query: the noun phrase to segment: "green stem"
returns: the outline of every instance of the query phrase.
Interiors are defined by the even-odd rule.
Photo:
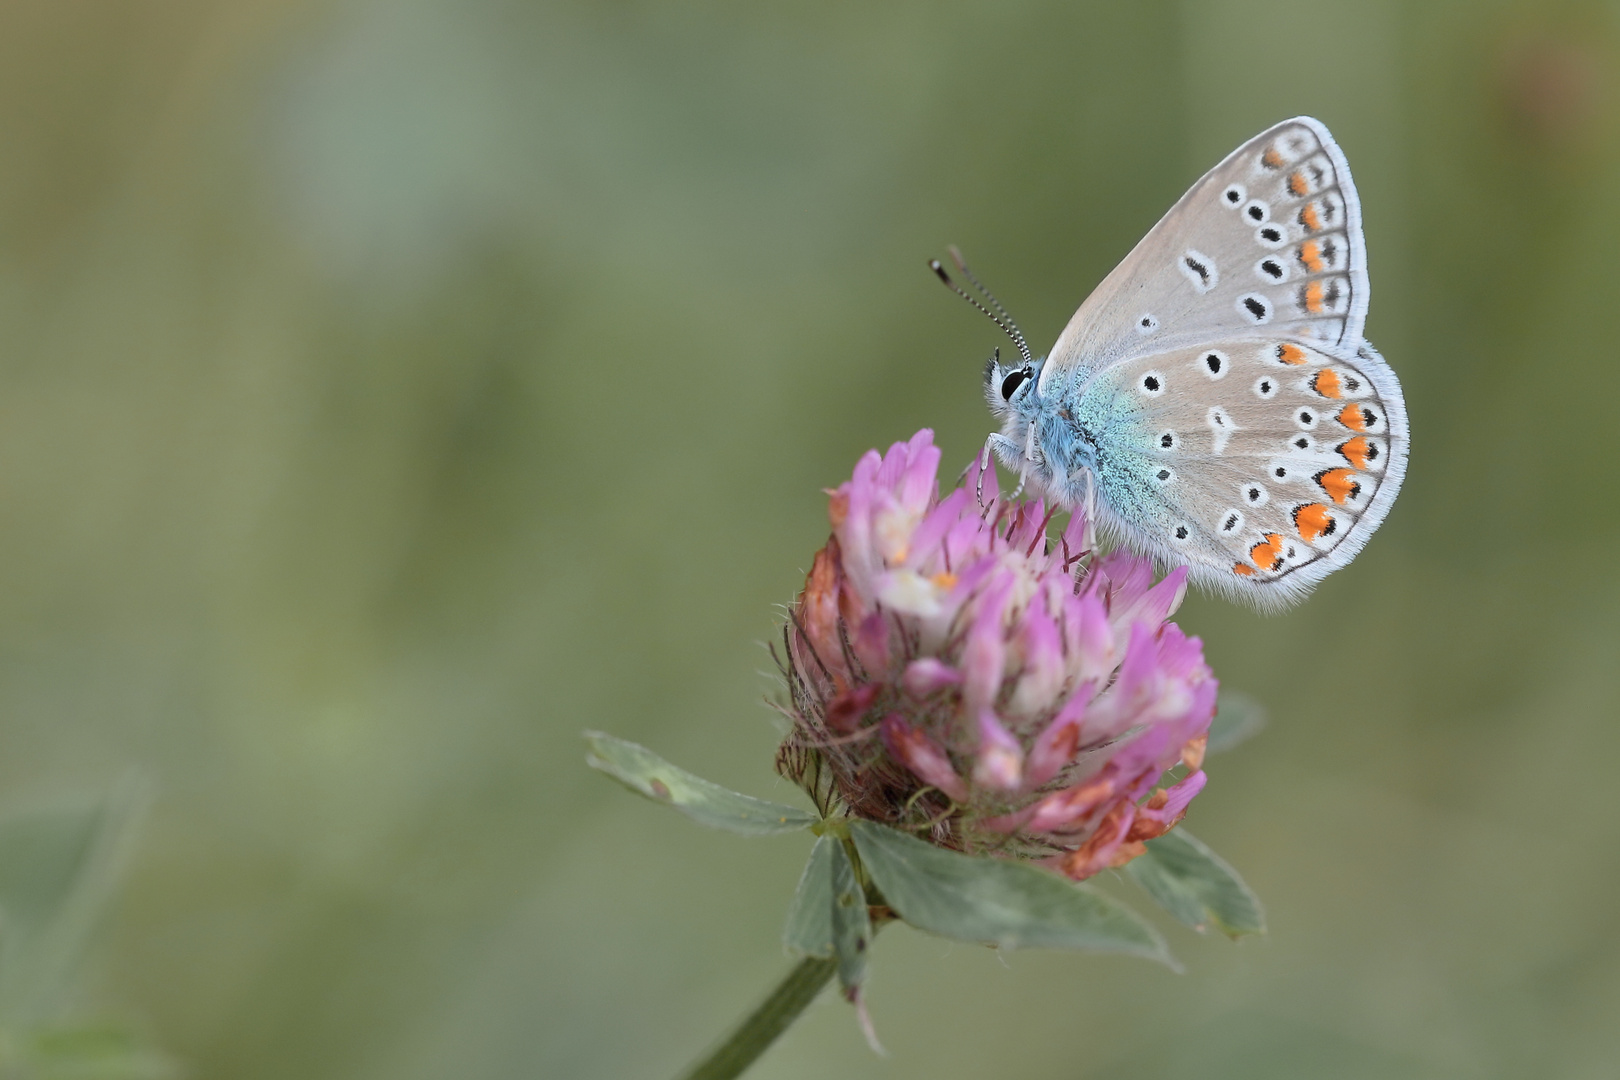
[[[731,1080],[741,1074],[803,1013],[837,971],[837,960],[808,957],[798,963],[762,1003],[738,1025],[732,1033],[701,1061],[684,1074],[679,1080]]]

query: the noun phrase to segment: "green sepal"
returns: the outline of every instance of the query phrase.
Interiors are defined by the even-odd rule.
[[[1180,827],[1146,843],[1146,853],[1127,865],[1126,870],[1171,916],[1200,932],[1212,925],[1232,938],[1265,932],[1264,912],[1256,896],[1229,865],[1189,833]]]
[[[1219,694],[1216,713],[1209,726],[1206,753],[1217,753],[1232,749],[1260,732],[1266,725],[1266,710],[1256,699],[1240,692],[1222,689]]]
[[[830,919],[833,941],[838,962],[838,976],[847,998],[853,1001],[865,978],[868,953],[872,939],[872,928],[865,894],[844,842],[823,838],[831,841],[830,874]]]
[[[680,769],[640,745],[596,731],[583,733],[591,748],[586,763],[647,798],[673,807],[702,824],[750,836],[760,836],[805,829],[820,820],[810,812],[734,792]]]
[[[1095,891],[1028,864],[984,856],[971,856],[943,849],[881,825],[855,819],[850,827],[862,864],[890,907],[903,919],[917,928],[957,940],[1007,948],[1044,947],[1132,954],[1177,967],[1159,933],[1135,913]]]
[[[812,849],[789,910],[783,936],[783,945],[792,955],[831,958],[835,953],[832,917],[832,862],[836,850],[843,846],[837,837],[824,834],[818,838]]]

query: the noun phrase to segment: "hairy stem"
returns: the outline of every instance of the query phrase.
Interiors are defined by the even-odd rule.
[[[804,1011],[833,977],[837,969],[837,960],[808,957],[798,963],[757,1008],[742,1021],[727,1037],[699,1062],[681,1076],[680,1080],[730,1080],[742,1074]]]

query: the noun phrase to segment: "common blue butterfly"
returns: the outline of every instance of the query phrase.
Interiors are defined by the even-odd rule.
[[[1034,359],[1015,324],[958,258],[958,265],[989,301],[1021,354],[1015,364],[993,359],[984,371],[984,393],[1002,428],[985,445],[1032,490],[1069,508],[1088,507],[1106,534],[1165,565],[1186,565],[1194,583],[1267,610],[1286,606],[1354,557],[1384,518],[1402,483],[1408,452],[1408,424],[1400,386],[1394,372],[1362,336],[1369,291],[1360,206],[1344,156],[1323,123],[1297,116],[1251,138],[1192,186],[1081,305],[1046,358]],[[933,269],[960,293],[936,261]]]

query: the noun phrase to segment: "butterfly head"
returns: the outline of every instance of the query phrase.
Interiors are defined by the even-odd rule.
[[[1004,423],[1016,413],[1027,413],[1038,396],[1037,386],[1044,359],[1002,364],[999,348],[986,363],[983,376],[983,387],[986,400],[993,415]]]

